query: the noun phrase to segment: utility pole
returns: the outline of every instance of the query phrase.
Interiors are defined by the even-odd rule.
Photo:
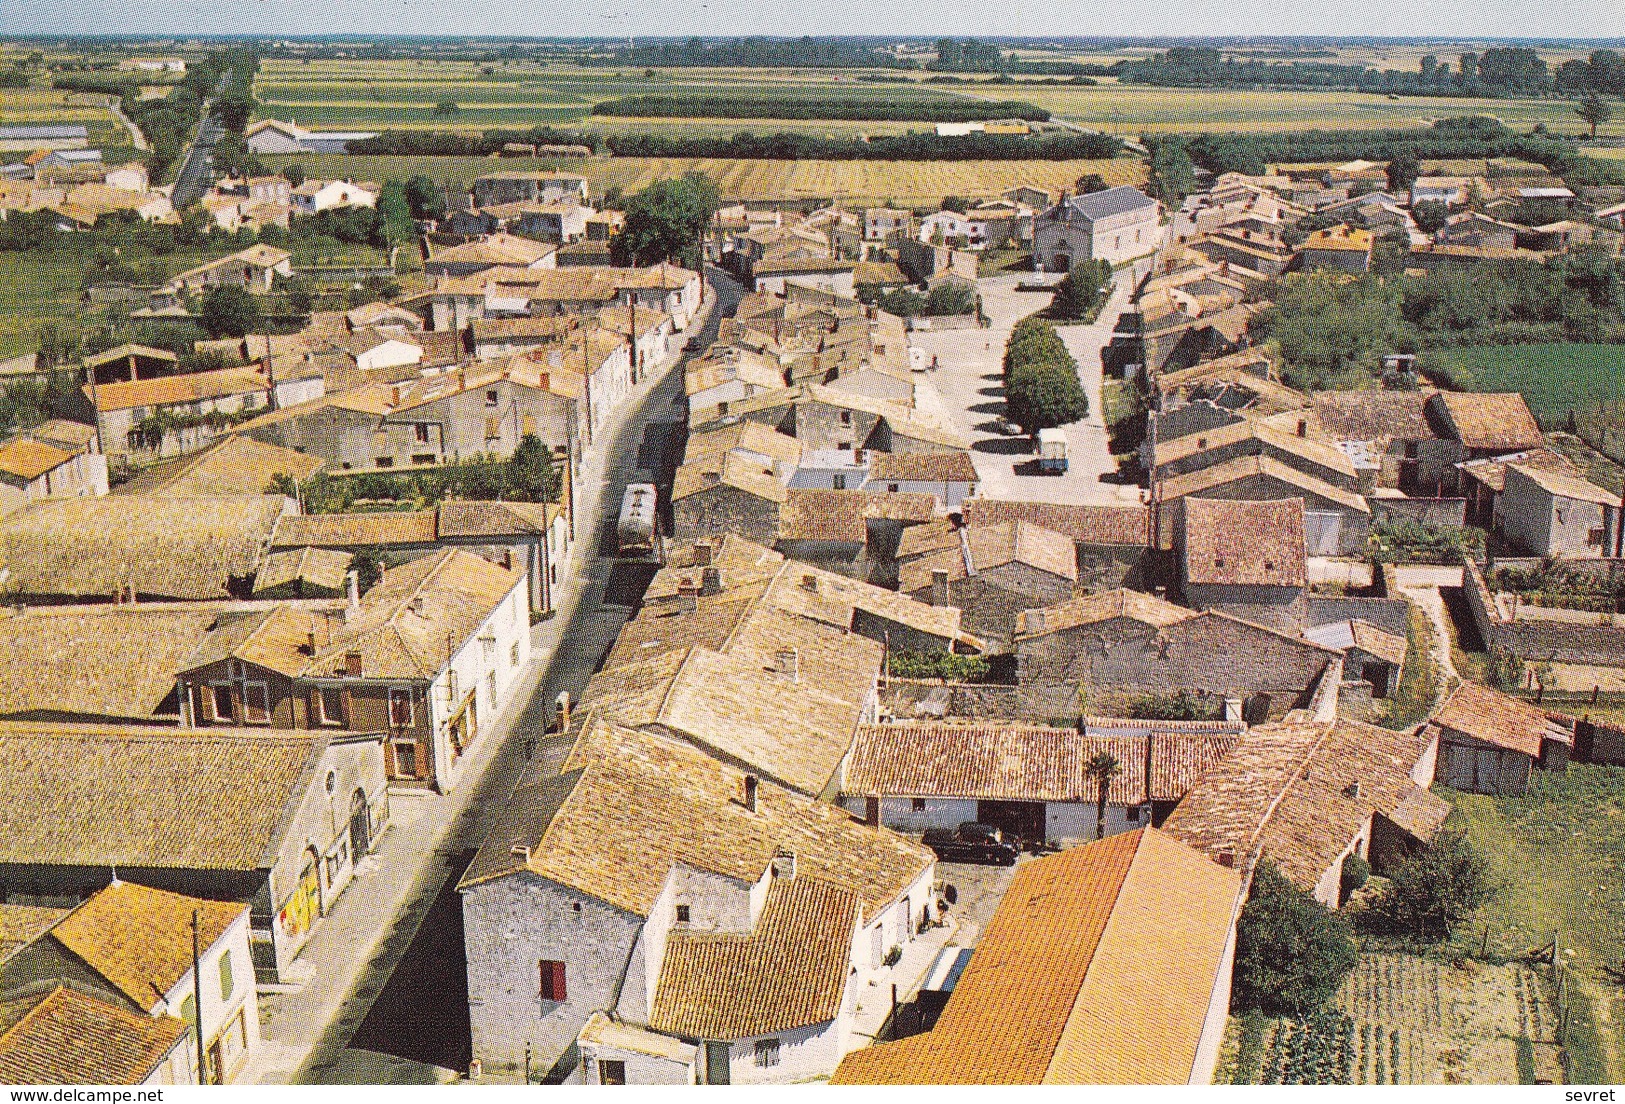
[[[193,908],[191,919],[194,1011],[194,1030],[197,1053],[197,1082],[200,1086],[206,1083],[205,1076],[205,1058],[203,1025],[203,1009],[201,992],[200,969],[200,909]]]

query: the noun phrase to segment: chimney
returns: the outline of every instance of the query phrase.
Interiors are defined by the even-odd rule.
[[[510,854],[520,859],[523,863],[528,864],[531,857],[531,850],[529,846],[522,844],[515,844],[510,849]]]
[[[1243,718],[1243,704],[1241,698],[1225,698],[1223,704],[1223,720],[1230,723],[1240,723]]]
[[[677,589],[677,607],[680,612],[693,612],[697,610],[698,605],[697,601],[701,587],[690,577],[684,577],[679,582]]]
[[[410,602],[411,611],[416,615],[423,616],[424,612],[424,600],[422,595],[414,595]]]
[[[812,593],[817,593],[818,588],[816,575],[811,574],[803,574],[801,581],[801,587],[806,591]]]
[[[779,849],[775,854],[771,864],[771,873],[774,878],[795,878],[797,871],[797,861],[795,851],[787,849]]]
[[[722,582],[719,568],[715,566],[707,566],[702,569],[699,593],[704,596],[714,596],[722,592]]]
[[[948,573],[946,569],[933,569],[931,575],[931,606],[946,607],[949,603],[949,584]]]
[[[346,651],[344,658],[344,673],[346,677],[357,678],[362,677],[362,655],[358,650]]]
[[[788,677],[791,682],[799,682],[799,653],[795,646],[775,651],[775,667],[778,672]]]
[[[1296,431],[1298,437],[1303,438],[1307,436],[1307,420],[1300,418],[1297,423]]]
[[[1358,800],[1361,794],[1361,787],[1359,781],[1356,780],[1349,783],[1342,791],[1343,795],[1348,798]]]
[[[880,798],[876,796],[865,797],[863,822],[869,826],[878,828],[880,824]]]
[[[1220,866],[1227,868],[1234,868],[1236,855],[1233,848],[1226,847],[1219,850],[1214,858]]]
[[[460,366],[457,371],[457,382],[459,391],[466,389],[466,369]]]
[[[397,407],[401,404],[402,390],[401,385],[397,384],[391,386],[391,395],[390,406]]]
[[[569,692],[565,691],[558,694],[555,701],[555,712],[559,732],[566,731],[569,727],[572,711],[572,704]]]
[[[359,614],[360,608],[359,574],[353,570],[346,573],[347,603],[345,614],[346,621]]]
[[[316,632],[312,629],[306,633],[308,634],[304,651],[306,655],[313,655],[316,650]]]
[[[710,540],[698,540],[693,547],[693,562],[695,566],[704,567],[712,564],[713,546]]]
[[[758,811],[758,801],[759,777],[753,774],[745,774],[744,779],[744,791],[743,804],[747,811],[754,813]]]

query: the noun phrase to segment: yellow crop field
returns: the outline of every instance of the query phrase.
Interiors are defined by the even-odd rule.
[[[114,120],[106,103],[106,97],[95,94],[67,92],[41,87],[31,87],[24,89],[0,89],[0,125],[50,124],[54,123],[86,125],[91,145],[129,144],[128,131]]]
[[[1146,167],[1138,160],[903,162],[875,161],[778,161],[684,158],[628,158],[593,158],[564,165],[587,176],[596,195],[613,186],[632,193],[656,181],[698,170],[715,180],[725,199],[755,200],[838,199],[846,203],[892,201],[922,206],[948,195],[991,196],[1024,182],[1055,189],[1071,186],[1080,176],[1097,172],[1110,184],[1143,183]],[[539,167],[541,163],[517,159],[416,157],[304,156],[266,158],[273,168],[297,160],[311,177],[348,176],[355,179],[401,179],[417,173],[455,184],[465,184],[483,173]]]

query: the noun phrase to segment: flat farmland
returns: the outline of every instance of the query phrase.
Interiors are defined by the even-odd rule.
[[[1050,111],[1064,120],[1122,133],[1200,131],[1266,132],[1305,129],[1360,129],[1425,126],[1440,118],[1477,114],[1494,116],[1509,126],[1525,129],[1538,122],[1559,133],[1580,134],[1585,128],[1568,101],[1529,99],[1479,99],[1440,97],[1397,97],[1349,92],[1304,92],[1171,88],[1116,84],[1091,87],[1026,87],[1001,89],[1001,96],[1014,96]],[[1614,120],[1599,130],[1599,134],[1625,135],[1625,112],[1617,112]]]
[[[85,124],[91,146],[128,145],[129,132],[114,120],[103,95],[63,91],[35,86],[23,89],[0,89],[0,125],[8,126],[34,124]]]
[[[654,182],[697,170],[713,178],[726,199],[785,200],[839,197],[845,202],[879,202],[889,199],[905,204],[925,205],[948,195],[987,196],[1025,182],[1052,188],[1072,185],[1080,176],[1097,172],[1110,184],[1144,182],[1145,164],[1136,160],[906,162],[874,161],[779,161],[728,159],[628,157],[562,162],[562,166],[586,174],[596,195],[613,186],[632,193]],[[423,157],[328,156],[266,157],[273,169],[297,160],[312,177],[347,177],[372,180],[401,179],[420,173],[437,180],[462,185],[485,173],[546,167],[542,162],[522,159]]]

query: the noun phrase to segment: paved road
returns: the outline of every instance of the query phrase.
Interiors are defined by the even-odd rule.
[[[224,133],[223,128],[208,113],[211,104],[206,102],[203,107],[203,115],[198,131],[177,175],[172,196],[172,204],[179,211],[199,199],[212,183],[212,170],[210,162],[214,145]]]
[[[369,861],[375,868],[348,888],[299,960],[308,978],[296,991],[262,995],[265,1040],[244,1083],[429,1083],[453,1080],[467,1067],[469,1048],[460,910],[454,887],[530,755],[561,763],[568,749],[563,739],[546,732],[558,692],[578,694],[607,653],[647,577],[629,577],[613,560],[611,536],[625,483],[654,479],[667,485],[683,446],[683,372],[675,367],[644,381],[587,457],[578,483],[576,548],[554,618],[535,627],[533,663],[508,707],[475,750],[463,783],[453,794],[395,797],[393,823]],[[739,286],[715,270],[709,275],[719,295],[701,335],[711,341],[721,316],[732,312],[740,296]]]
[[[1119,315],[1128,308],[1134,275],[1128,269],[1117,276],[1112,297],[1093,325],[1060,326],[1059,331],[1079,365],[1080,378],[1090,401],[1087,418],[1064,428],[1068,440],[1069,471],[1061,476],[1038,474],[1029,437],[1002,435],[996,426],[1003,412],[1002,359],[1004,345],[1016,321],[1049,305],[1048,294],[1016,291],[1018,283],[1050,278],[1028,274],[992,277],[978,282],[990,324],[990,328],[914,333],[913,342],[937,358],[938,368],[925,376],[936,386],[957,426],[973,439],[972,456],[982,484],[981,494],[992,498],[1099,504],[1139,503],[1140,487],[1100,478],[1116,476],[1116,465],[1110,455],[1101,404],[1102,374],[1100,351],[1108,344]]]

